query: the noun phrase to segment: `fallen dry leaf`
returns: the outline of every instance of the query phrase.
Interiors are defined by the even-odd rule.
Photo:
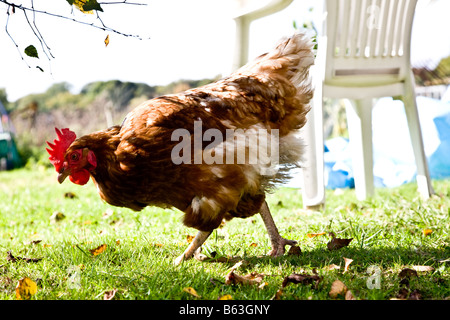
[[[90,251],[92,255],[96,256],[102,253],[106,250],[107,246],[106,244],[103,244],[99,246],[96,248],[88,250]]]
[[[73,199],[77,197],[76,196],[74,193],[70,192],[66,192],[64,195],[65,198]]]
[[[404,269],[400,271],[399,276],[401,278],[409,278],[413,276],[418,276],[417,271],[409,268],[404,268]]]
[[[112,289],[114,290],[105,291],[104,294],[103,300],[112,300],[114,297],[117,291],[117,289]]]
[[[342,273],[346,273],[348,271],[350,264],[354,261],[351,259],[343,257],[345,264],[344,268],[344,272]]]
[[[258,244],[253,242],[253,243],[250,244],[250,247],[257,247],[258,245]]]
[[[422,230],[423,234],[423,235],[428,236],[432,234],[433,230],[429,229],[424,229]]]
[[[345,294],[345,300],[357,300],[354,296],[350,290],[347,290]]]
[[[43,259],[41,258],[32,258],[16,257],[12,255],[11,251],[8,251],[7,254],[6,260],[9,261],[13,262],[13,263],[17,261],[24,261],[28,263],[31,262],[37,262]]]
[[[319,233],[307,233],[307,237],[309,238],[313,238],[319,236],[326,235],[326,232],[323,232]]]
[[[186,235],[186,239],[188,243],[191,243],[195,237],[191,235]]]
[[[408,289],[404,288],[401,288],[396,296],[396,299],[405,300],[406,300],[409,294],[409,293]]]
[[[198,298],[202,297],[199,295],[198,294],[194,288],[190,287],[185,287],[187,288],[183,288],[183,292],[184,291]]]
[[[228,285],[234,285],[238,284],[249,285],[255,285],[260,284],[262,280],[265,275],[263,274],[259,274],[255,272],[253,272],[244,276],[241,276],[235,273],[232,269],[225,277],[225,284]]]
[[[316,289],[319,283],[322,279],[322,277],[318,276],[316,273],[312,275],[304,274],[300,274],[292,273],[292,274],[288,276],[283,280],[282,285],[283,288],[287,286],[290,283],[299,284],[310,285],[308,284],[313,284]]]
[[[288,255],[301,255],[302,253],[301,248],[299,246],[295,245],[296,246],[291,246],[287,254]]]
[[[322,268],[326,271],[330,271],[336,269],[340,269],[340,266],[339,266],[335,264],[330,264],[332,265],[329,265]]]
[[[412,291],[409,296],[408,300],[421,300],[423,299],[422,294],[418,289],[416,289]]]
[[[409,290],[405,288],[401,288],[398,293],[394,299],[403,300],[422,300],[423,298],[422,293],[418,290],[416,289],[411,292],[409,292]]]
[[[152,245],[158,247],[162,247],[165,245],[160,243],[156,243]]]
[[[349,245],[353,238],[347,239],[336,238],[334,234],[331,231],[330,236],[332,236],[332,240],[327,243],[327,247],[330,251],[332,250],[336,250],[340,249]]]
[[[283,294],[283,293],[282,289],[279,289],[271,299],[272,300],[281,300],[281,298]]]
[[[51,221],[54,222],[58,222],[64,219],[65,217],[66,216],[62,213],[57,211],[55,211],[50,218]]]
[[[329,293],[329,296],[334,299],[338,297],[340,295],[345,296],[346,293],[348,289],[345,284],[341,281],[339,280],[335,280],[332,284],[331,289]]]
[[[36,294],[37,290],[37,286],[35,282],[29,278],[27,277],[22,278],[24,279],[19,280],[15,290],[16,292],[16,299],[21,300],[26,299],[30,299],[32,295]]]
[[[227,294],[225,295],[224,295],[218,298],[218,300],[233,300],[232,296],[228,294]]]
[[[430,266],[420,265],[415,265],[410,268],[418,272],[425,272],[434,271],[434,268]]]
[[[40,243],[41,242],[43,241],[41,240],[36,240],[26,243],[28,245],[35,245]]]

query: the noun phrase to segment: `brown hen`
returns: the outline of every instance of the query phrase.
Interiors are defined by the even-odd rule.
[[[313,94],[309,78],[309,68],[314,62],[313,43],[304,34],[297,34],[281,42],[273,51],[262,55],[227,77],[211,84],[176,94],[162,96],[143,103],[128,114],[122,124],[78,138],[68,129],[56,130],[58,137],[48,150],[50,159],[58,173],[58,180],[61,184],[68,176],[73,183],[84,184],[92,177],[101,198],[111,205],[130,208],[138,211],[149,205],[167,208],[175,207],[184,213],[183,222],[188,227],[196,228],[199,232],[184,253],[176,259],[176,264],[191,257],[223,219],[244,218],[260,213],[267,229],[272,244],[271,257],[284,254],[285,245],[294,245],[296,241],[286,240],[280,236],[271,215],[265,199],[266,192],[289,176],[289,169],[298,165],[302,152],[302,144],[297,132],[305,123],[310,101]]]

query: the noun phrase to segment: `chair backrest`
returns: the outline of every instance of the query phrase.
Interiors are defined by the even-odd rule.
[[[350,86],[356,86],[360,87],[387,84],[403,81],[406,76],[410,76],[410,45],[412,24],[417,0],[326,0],[325,5],[326,16],[323,35],[322,39],[326,39],[326,46],[324,54],[325,72],[324,83],[331,85]],[[319,51],[321,45],[319,39]]]

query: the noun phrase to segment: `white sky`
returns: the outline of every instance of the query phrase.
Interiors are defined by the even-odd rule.
[[[20,10],[10,17],[8,29],[22,53],[25,47],[32,44],[39,50],[40,60],[24,56],[31,69],[22,61],[16,48],[5,32],[6,18],[6,5],[0,3],[0,88],[6,88],[9,100],[14,101],[27,94],[43,92],[54,83],[65,81],[72,84],[75,93],[88,82],[117,79],[124,81],[142,82],[152,85],[162,85],[181,79],[200,79],[228,73],[232,64],[235,26],[232,17],[235,12],[236,2],[232,0],[161,0],[143,1],[148,6],[118,5],[102,5],[105,12],[100,15],[106,25],[122,32],[141,35],[149,40],[139,40],[122,36],[41,14],[36,14],[36,24],[55,57],[49,62]],[[450,54],[450,0],[419,0],[413,32],[412,47],[412,60],[439,59]],[[251,29],[250,57],[254,57],[272,48],[281,37],[290,35],[294,30],[291,23],[295,20],[299,26],[304,19],[310,19],[307,8],[318,4],[322,0],[295,0],[289,7],[272,16],[255,21]],[[65,0],[36,0],[35,9],[56,12],[62,15],[71,16],[71,8]],[[110,37],[110,44],[106,48],[103,41],[108,33]],[[85,19],[83,14],[74,9],[75,18]],[[35,68],[36,64],[45,69],[44,73]],[[26,6],[29,0],[22,0]]]

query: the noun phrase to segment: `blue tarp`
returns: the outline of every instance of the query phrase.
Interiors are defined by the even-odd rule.
[[[383,98],[378,100],[373,109],[373,117],[372,122],[373,130],[374,176],[375,187],[394,187],[415,180],[416,167],[404,109],[403,102],[389,98]],[[450,101],[439,100],[418,96],[417,102],[425,149],[431,177],[437,179],[450,178]],[[354,187],[351,156],[351,143],[345,138],[335,138],[325,141],[325,181],[327,188],[332,189],[339,188]]]

